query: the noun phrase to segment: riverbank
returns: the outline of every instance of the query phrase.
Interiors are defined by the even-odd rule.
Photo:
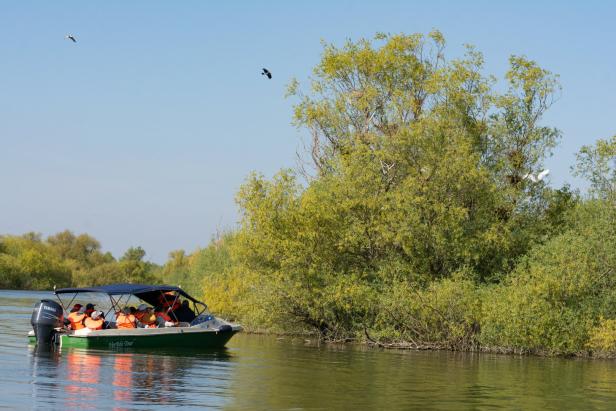
[[[309,345],[316,346],[324,345],[329,346],[344,346],[346,345],[389,350],[432,351],[438,351],[468,353],[475,353],[496,354],[510,356],[524,356],[552,358],[612,359],[616,359],[616,351],[592,351],[588,350],[575,353],[557,354],[547,350],[522,350],[511,347],[497,347],[481,346],[465,349],[461,349],[438,343],[425,343],[419,344],[413,341],[405,342],[387,343],[375,341],[368,337],[364,340],[358,341],[354,340],[334,341],[324,340],[313,333],[298,334],[296,333],[278,333],[261,330],[255,330],[248,326],[244,326],[244,333],[252,335],[270,336],[279,339],[290,339],[304,342]]]

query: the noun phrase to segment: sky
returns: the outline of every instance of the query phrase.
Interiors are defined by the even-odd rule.
[[[340,45],[347,39],[370,38],[377,32],[406,33],[442,31],[448,41],[447,56],[460,57],[464,44],[474,44],[486,57],[485,73],[503,78],[510,54],[524,55],[560,76],[563,92],[542,122],[562,130],[562,141],[545,165],[551,169],[550,184],[558,188],[566,183],[582,189],[585,185],[569,173],[579,147],[616,134],[616,3],[593,1],[381,1],[239,2],[173,1],[37,2],[23,0],[0,2],[0,234],[20,234],[34,230],[46,236],[66,229],[92,235],[100,241],[103,249],[119,257],[130,246],[142,246],[150,260],[163,264],[171,250],[205,247],[215,233],[237,227],[238,211],[233,197],[251,171],[270,177],[282,168],[294,167],[305,131],[291,125],[294,98],[285,98],[286,86],[293,77],[305,85],[322,52],[321,40]],[[263,66],[273,71],[272,81],[259,74]],[[69,33],[78,37],[76,45],[63,38]]]

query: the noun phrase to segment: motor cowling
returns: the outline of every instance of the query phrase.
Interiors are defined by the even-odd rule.
[[[51,344],[54,340],[55,328],[59,328],[63,326],[64,315],[62,306],[54,301],[45,299],[36,304],[32,313],[31,322],[36,338],[38,344]]]

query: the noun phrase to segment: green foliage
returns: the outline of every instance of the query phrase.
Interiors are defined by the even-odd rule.
[[[451,278],[435,281],[425,288],[403,281],[393,283],[384,290],[380,299],[371,337],[383,343],[395,343],[415,348],[430,347],[471,350],[477,348],[477,334],[479,325],[481,301],[480,291],[471,279],[473,274],[460,272]]]
[[[599,139],[594,146],[583,146],[577,156],[577,163],[573,170],[576,175],[584,177],[590,181],[591,185],[591,193],[601,198],[608,199],[612,201],[616,201],[616,136],[608,140]]]
[[[159,282],[158,267],[154,264],[144,261],[145,251],[139,247],[129,249],[120,261],[116,261],[110,253],[101,253],[99,241],[86,234],[76,235],[67,230],[51,236],[44,241],[39,233],[28,233],[21,236],[0,236],[0,288],[25,289],[51,289],[55,287],[100,285],[118,282]]]
[[[65,286],[70,284],[71,278],[71,269],[41,241],[39,236],[34,236],[29,233],[22,237],[8,236],[0,237],[0,280],[0,288],[49,289],[54,285]]]
[[[454,273],[464,272],[471,276],[464,281],[480,284],[498,281],[512,270],[516,260],[564,226],[562,215],[577,202],[566,189],[555,191],[543,184],[524,180],[524,174],[537,172],[558,138],[558,132],[539,123],[559,88],[555,76],[523,57],[512,57],[508,74],[509,90],[501,95],[493,90],[494,79],[482,74],[483,56],[470,46],[462,59],[447,60],[444,53],[445,41],[439,32],[422,35],[377,35],[374,41],[349,41],[341,48],[325,44],[322,59],[315,69],[310,94],[304,94],[296,80],[288,91],[301,99],[295,110],[295,124],[309,130],[312,136],[309,147],[316,174],[302,186],[294,173],[284,169],[271,180],[253,174],[237,193],[242,217],[232,260],[236,272],[254,273],[263,285],[257,290],[270,304],[272,312],[286,324],[300,324],[330,339],[356,338],[369,328],[384,329],[386,315],[378,309],[395,303],[404,284],[426,300],[445,293]],[[430,342],[443,338],[449,342],[468,334],[465,314],[456,311],[440,337],[426,332],[421,339]],[[414,307],[409,315],[428,322],[428,314]],[[439,326],[429,323],[426,329],[435,331]]]
[[[253,330],[270,330],[288,331],[288,328],[277,327],[278,320],[272,307],[273,298],[265,289],[267,283],[261,281],[254,272],[246,271],[237,259],[238,234],[229,232],[215,237],[207,247],[195,250],[192,254],[188,254],[183,250],[177,250],[170,253],[168,262],[162,267],[161,274],[163,283],[179,285],[193,295],[209,303],[209,309],[231,320],[241,318],[245,326]]]
[[[143,261],[144,258],[146,253],[141,247],[130,247],[120,259],[120,261],[129,262],[139,262]]]
[[[596,336],[599,318],[612,319],[616,318],[616,239],[616,212],[611,204],[600,200],[579,206],[570,216],[570,229],[548,241],[545,245],[538,246],[519,264],[510,278],[503,284],[492,288],[486,297],[483,306],[481,340],[488,346],[509,347],[520,352],[543,352],[559,354],[573,354],[583,352],[592,333]]]
[[[96,239],[86,234],[82,234],[76,237],[69,229],[62,232],[48,237],[47,242],[55,253],[63,260],[72,260],[81,268],[89,268],[102,263],[108,258],[100,252],[100,244]]]
[[[217,247],[213,244],[197,253],[210,264],[192,272],[206,273],[204,286],[217,310],[259,329],[313,332],[328,340],[367,340],[380,344],[457,349],[495,348],[523,352],[569,354],[610,347],[610,322],[614,317],[614,210],[612,202],[583,200],[566,186],[556,190],[526,177],[538,173],[560,137],[558,130],[543,125],[540,120],[560,92],[557,77],[524,57],[512,56],[506,78],[510,86],[504,94],[494,91],[495,78],[482,75],[483,56],[470,46],[462,59],[446,60],[444,36],[437,32],[426,35],[377,35],[374,40],[349,41],[341,48],[326,43],[321,61],[315,68],[308,95],[294,79],[288,92],[301,100],[295,108],[295,124],[310,131],[309,154],[314,170],[302,184],[294,172],[283,169],[270,180],[253,173],[236,196],[242,216],[240,228]],[[613,157],[609,143],[599,142],[597,148],[585,147],[580,154],[579,172],[604,183],[592,183],[604,193],[609,191]]]
[[[194,291],[194,282],[190,280],[190,272],[191,256],[187,255],[184,250],[176,250],[169,253],[169,258],[163,267],[161,271],[163,282],[167,284],[183,286],[186,290]],[[188,284],[190,281],[190,287]]]
[[[590,336],[587,347],[592,350],[599,353],[611,353],[612,357],[616,350],[616,319],[605,319],[601,317],[598,325],[590,330]]]

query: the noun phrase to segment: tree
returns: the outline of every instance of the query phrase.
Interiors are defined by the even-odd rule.
[[[143,261],[144,258],[146,253],[144,249],[142,247],[138,246],[136,247],[130,247],[124,254],[120,259],[120,261],[130,261],[139,262]]]
[[[187,254],[184,250],[175,250],[169,253],[169,258],[163,267],[162,274],[163,281],[168,284],[182,285],[185,288],[189,283],[193,283],[190,273],[190,266],[191,256]]]
[[[78,264],[79,268],[83,269],[92,267],[103,262],[105,259],[100,251],[100,243],[94,238],[86,234],[81,234],[77,236],[69,230],[64,231],[48,237],[47,241],[61,258],[74,260]]]
[[[71,279],[71,269],[41,240],[40,235],[34,235],[29,234],[21,236],[3,236],[0,254],[0,286],[4,288],[33,289],[50,289],[54,286],[69,286]]]
[[[288,91],[301,99],[295,110],[295,124],[310,131],[309,154],[316,170],[302,186],[293,171],[283,170],[270,181],[253,174],[238,193],[243,225],[237,238],[238,260],[245,270],[258,273],[266,286],[259,288],[276,309],[334,338],[344,338],[372,321],[379,296],[402,280],[423,288],[434,280],[448,278],[462,269],[478,283],[496,281],[511,270],[517,258],[526,253],[532,244],[545,238],[547,214],[564,212],[567,202],[542,183],[535,184],[522,177],[539,169],[560,135],[556,130],[541,125],[541,119],[559,91],[556,77],[523,57],[512,57],[507,78],[510,88],[502,95],[493,90],[494,78],[483,76],[483,56],[470,46],[463,58],[447,60],[443,35],[436,31],[426,35],[377,35],[374,40],[349,41],[341,48],[325,44],[322,59],[315,69],[310,93],[305,94],[295,80]]]
[[[131,283],[143,282],[148,283],[155,282],[158,280],[160,268],[151,262],[143,261],[146,253],[142,247],[138,246],[136,247],[130,247],[119,260],[120,272],[122,272],[122,276],[121,281]]]
[[[577,155],[577,163],[573,170],[575,175],[585,177],[591,184],[590,190],[591,194],[603,199],[610,199],[616,202],[616,135],[609,139],[599,139],[594,146],[587,145],[582,147]]]

